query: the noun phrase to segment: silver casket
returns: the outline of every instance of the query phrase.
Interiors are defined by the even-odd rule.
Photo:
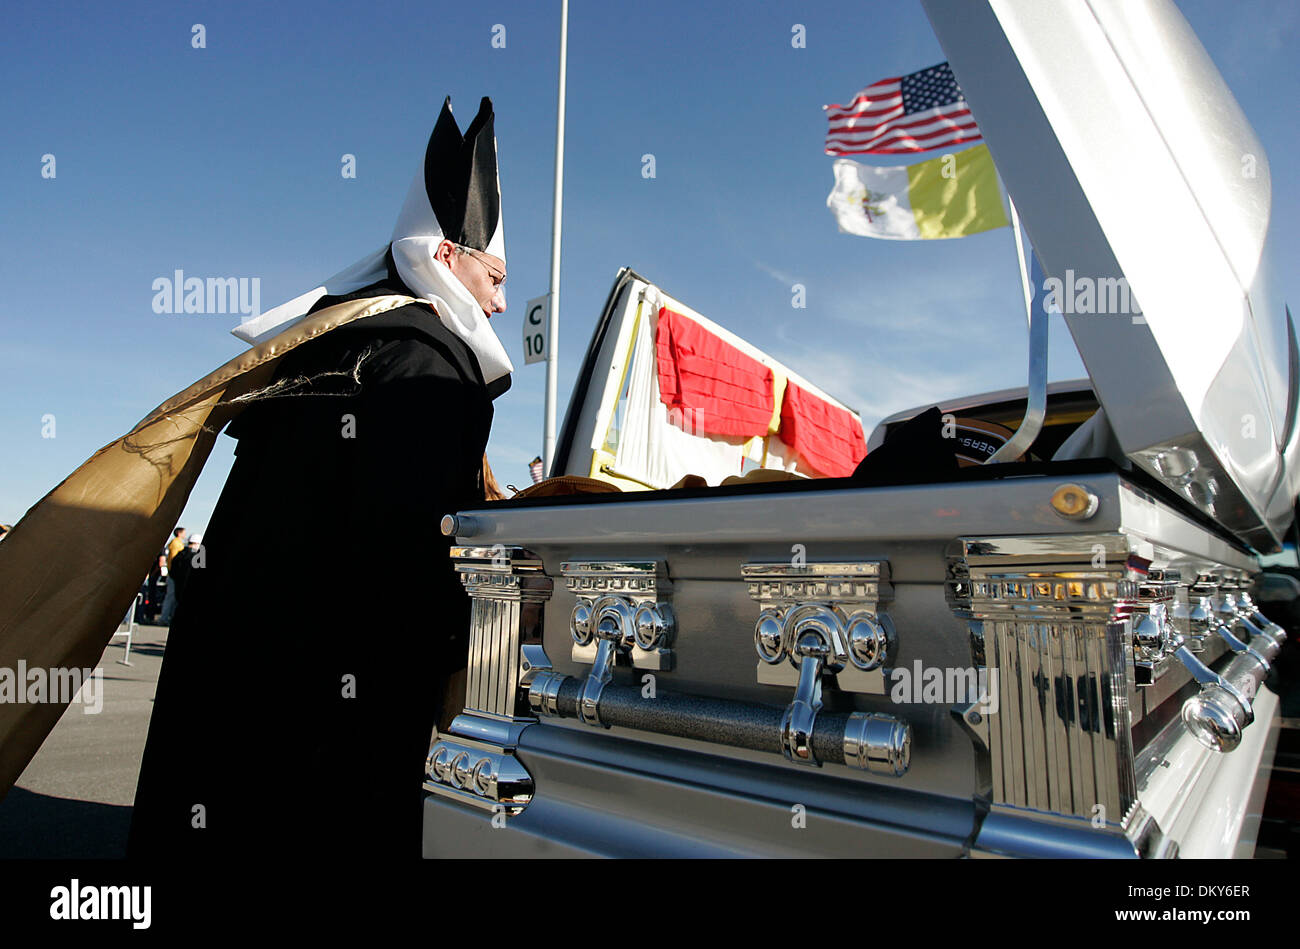
[[[1259,554],[1276,550],[1292,522],[1298,489],[1297,348],[1289,313],[1271,281],[1269,162],[1235,100],[1171,1],[922,0],[1049,278],[1128,286],[1141,311],[1098,313],[1061,308],[1091,378],[1047,392],[1047,433],[1055,420],[1079,432],[1041,462],[971,466],[949,481],[864,486],[847,477],[667,488],[673,472],[632,476],[629,368],[651,348],[653,313],[690,310],[630,270],[621,271],[599,320],[561,434],[554,473],[602,478],[625,491],[502,501],[444,519],[474,609],[464,711],[432,744],[425,787],[425,856],[1249,856],[1275,739],[1278,698],[1261,684],[1285,636],[1249,599]],[[1024,390],[939,405],[945,411],[1019,419],[1028,401]],[[912,411],[881,423],[869,443],[874,448]]]

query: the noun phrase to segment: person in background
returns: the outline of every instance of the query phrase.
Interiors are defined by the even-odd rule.
[[[167,555],[165,551],[159,554],[144,582],[141,592],[143,596],[139,610],[138,617],[140,622],[152,625],[157,618],[161,607],[161,603],[158,596],[158,588],[163,585],[166,572]]]
[[[170,569],[171,562],[186,546],[186,530],[182,527],[177,527],[174,531],[173,537],[168,543],[166,551],[167,557],[167,565]]]
[[[179,553],[172,561],[171,568],[168,575],[174,589],[172,596],[173,602],[173,614],[179,606],[184,596],[184,591],[192,570],[196,567],[195,561],[202,544],[202,534],[194,533],[189,536],[188,546]]]
[[[173,537],[169,542],[167,548],[167,570],[166,593],[160,619],[162,625],[170,625],[176,603],[176,591],[171,572],[171,568],[174,560],[186,547],[186,530],[182,527],[177,527],[174,531]]]

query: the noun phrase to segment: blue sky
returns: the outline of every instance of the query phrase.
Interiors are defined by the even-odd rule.
[[[263,310],[285,300],[386,242],[444,95],[465,124],[485,93],[496,103],[511,309],[493,320],[517,367],[512,391],[499,400],[489,452],[501,482],[528,483],[526,463],[541,450],[544,366],[523,366],[519,330],[523,303],[547,290],[560,2],[77,4],[7,0],[0,12],[6,55],[1,58],[0,227],[0,441],[0,522],[11,523],[93,452],[127,430],[154,406],[242,349],[228,331],[238,316],[154,314],[152,281],[169,275],[259,277]],[[822,153],[824,102],[842,102],[875,80],[944,60],[919,3],[602,3],[572,0],[570,18],[559,417],[616,269],[630,265],[676,297],[750,340],[861,411],[868,428],[890,411],[958,394],[1024,384],[1024,323],[1011,234],[1005,229],[956,241],[888,242],[841,235],[825,206],[833,160]],[[1300,182],[1286,170],[1298,152],[1296,48],[1300,14],[1293,0],[1180,0],[1179,5],[1225,77],[1271,156],[1279,261],[1297,260]],[[230,466],[233,441],[223,435],[183,517],[187,528],[204,528]],[[1062,323],[1053,324],[1052,378],[1084,375]],[[807,309],[792,310],[790,286],[806,286]],[[357,178],[340,175],[342,155],[356,155]],[[807,48],[790,46],[794,23],[806,26]],[[656,155],[656,178],[640,175],[645,153]],[[206,28],[206,49],[191,47],[192,27]],[[55,155],[56,178],[40,176],[45,154]],[[505,49],[492,48],[493,25],[505,25]],[[46,415],[55,417],[55,438],[41,437]]]

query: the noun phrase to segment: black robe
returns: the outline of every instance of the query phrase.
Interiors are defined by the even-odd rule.
[[[290,352],[277,371],[276,380],[316,377],[281,397],[252,403],[227,430],[239,440],[236,460],[204,536],[205,566],[193,570],[169,634],[138,784],[128,850],[132,857],[378,856],[417,859],[420,855],[423,766],[436,720],[457,709],[464,695],[446,695],[446,682],[466,663],[469,599],[453,570],[439,526],[442,515],[483,503],[482,464],[496,397],[509,387],[508,375],[488,387],[470,348],[446,329],[428,305],[411,304],[339,328]],[[409,292],[393,270],[390,255],[388,279],[345,297],[326,297],[314,309],[352,298]]]

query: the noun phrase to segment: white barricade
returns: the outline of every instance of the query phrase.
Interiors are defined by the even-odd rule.
[[[138,592],[112,637],[114,639],[120,636],[126,636],[125,657],[117,662],[129,666],[133,665],[129,660],[130,651],[134,632],[137,626],[136,615],[137,610],[144,596]]]

